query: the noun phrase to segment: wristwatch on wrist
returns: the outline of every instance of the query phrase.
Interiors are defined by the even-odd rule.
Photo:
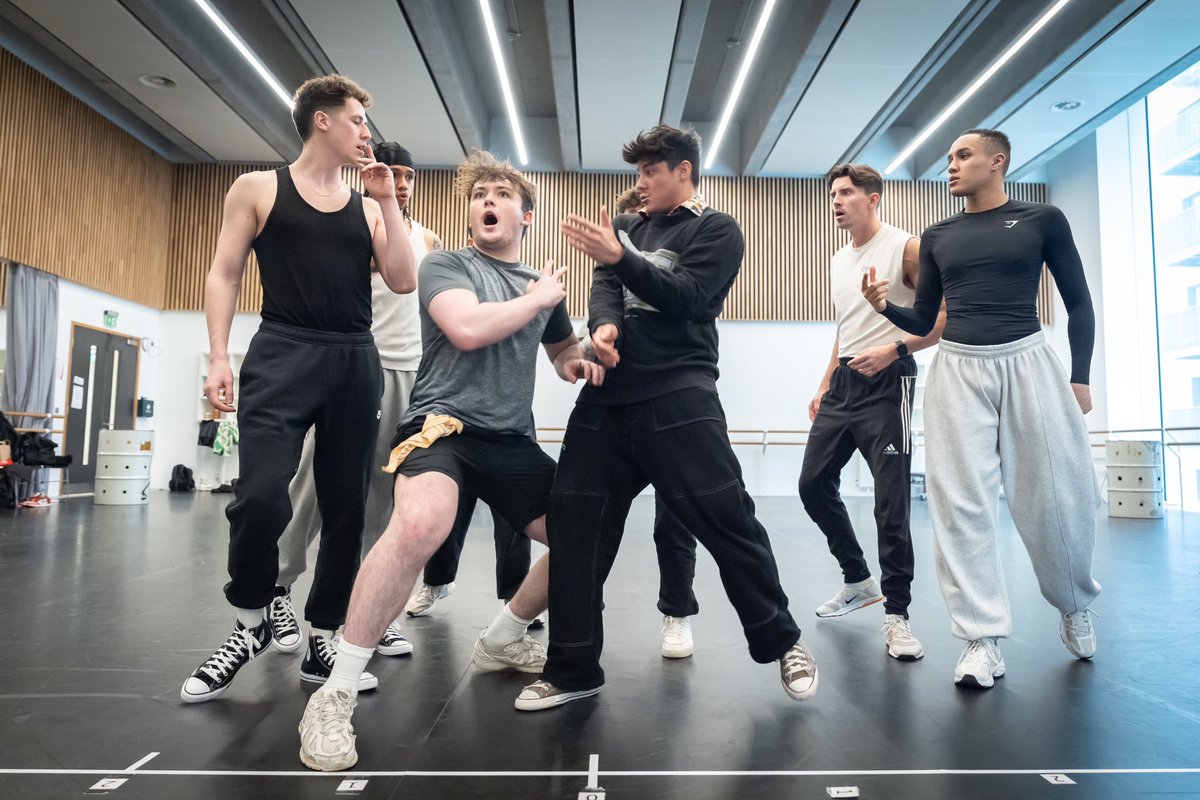
[[[909,350],[907,344],[902,340],[897,340],[895,343],[898,358],[903,358],[909,355]]]

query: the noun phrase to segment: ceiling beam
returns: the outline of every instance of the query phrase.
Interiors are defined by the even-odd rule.
[[[759,174],[840,32],[854,10],[856,0],[813,0],[782,5],[783,16],[777,17],[771,52],[760,51],[755,69],[758,75],[751,92],[741,98],[741,122],[742,154],[739,172],[744,175]]]
[[[474,148],[484,149],[490,130],[490,121],[479,83],[463,43],[454,32],[462,30],[462,25],[453,15],[456,4],[434,0],[401,0],[400,6],[419,48],[464,152]],[[478,42],[473,46],[486,47],[486,42]]]
[[[677,127],[680,125],[701,44],[704,27],[709,11],[710,0],[683,0],[676,35],[660,119],[661,123]]]
[[[567,171],[580,171],[580,149],[574,42],[571,0],[545,0],[544,9],[555,102],[557,124],[563,168]]]

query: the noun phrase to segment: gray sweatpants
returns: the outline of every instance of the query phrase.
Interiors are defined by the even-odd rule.
[[[1085,423],[1062,366],[1040,332],[1004,345],[970,346],[943,340],[931,367],[924,398],[928,494],[938,578],[951,619],[953,635],[964,640],[1011,635],[1011,613],[996,542],[999,488],[1002,480],[1010,512],[1031,560],[1043,597],[1063,614],[1086,609],[1101,591],[1092,574],[1098,494]]]
[[[370,477],[366,504],[362,552],[367,553],[386,528],[393,508],[394,476],[383,471],[381,467],[388,463],[391,442],[396,434],[396,426],[407,409],[416,375],[415,371],[390,370],[385,368],[383,372],[384,386],[381,402],[381,418]],[[279,541],[279,574],[276,585],[290,587],[305,570],[307,549],[321,529],[321,516],[319,512],[312,467],[315,449],[314,430],[310,429],[305,439],[300,463],[296,475],[288,486],[293,512],[292,518]]]

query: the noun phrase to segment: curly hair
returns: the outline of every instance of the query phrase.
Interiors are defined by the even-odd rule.
[[[475,186],[481,183],[501,181],[509,183],[522,196],[522,211],[531,211],[537,203],[537,187],[507,160],[501,161],[489,152],[481,150],[474,150],[459,166],[454,184],[455,191],[468,199]]]
[[[623,160],[630,164],[636,165],[643,161],[654,163],[666,162],[669,168],[673,170],[686,159],[691,165],[691,180],[694,186],[698,185],[701,166],[700,157],[701,139],[693,128],[680,129],[664,124],[658,124],[649,131],[640,132],[636,138],[623,146],[622,152]]]
[[[643,206],[641,196],[636,187],[627,190],[618,195],[615,205],[617,214],[637,211]]]

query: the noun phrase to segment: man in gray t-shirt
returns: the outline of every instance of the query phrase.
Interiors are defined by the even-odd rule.
[[[439,251],[430,254],[422,261],[418,280],[421,315],[423,353],[409,407],[400,427],[431,414],[448,414],[461,420],[465,425],[494,433],[532,435],[531,414],[538,343],[550,346],[569,337],[573,331],[564,303],[539,311],[529,323],[504,339],[476,349],[465,350],[455,344],[428,312],[431,301],[447,290],[464,289],[472,293],[480,304],[508,302],[525,296],[531,281],[537,282],[542,275],[522,263],[504,262],[472,246],[456,251]]]
[[[604,367],[584,359],[567,315],[562,273],[551,261],[538,273],[520,262],[524,230],[532,223],[536,189],[518,170],[479,151],[461,163],[455,187],[468,197],[473,246],[456,252],[431,254],[423,261],[419,277],[423,353],[408,412],[398,431],[390,468],[396,472],[394,513],[383,535],[364,560],[355,585],[338,654],[328,681],[312,695],[300,724],[302,763],[316,770],[342,770],[357,764],[352,718],[361,673],[386,626],[402,610],[423,565],[448,536],[455,517],[460,491],[476,495],[527,536],[546,544],[545,510],[556,466],[532,437],[531,409],[538,344],[542,344],[560,377],[572,383],[582,378],[597,386],[603,382]],[[545,648],[526,634],[526,628],[547,606],[548,555],[533,565],[517,593],[476,641],[472,662],[481,669],[540,673],[546,658]]]

